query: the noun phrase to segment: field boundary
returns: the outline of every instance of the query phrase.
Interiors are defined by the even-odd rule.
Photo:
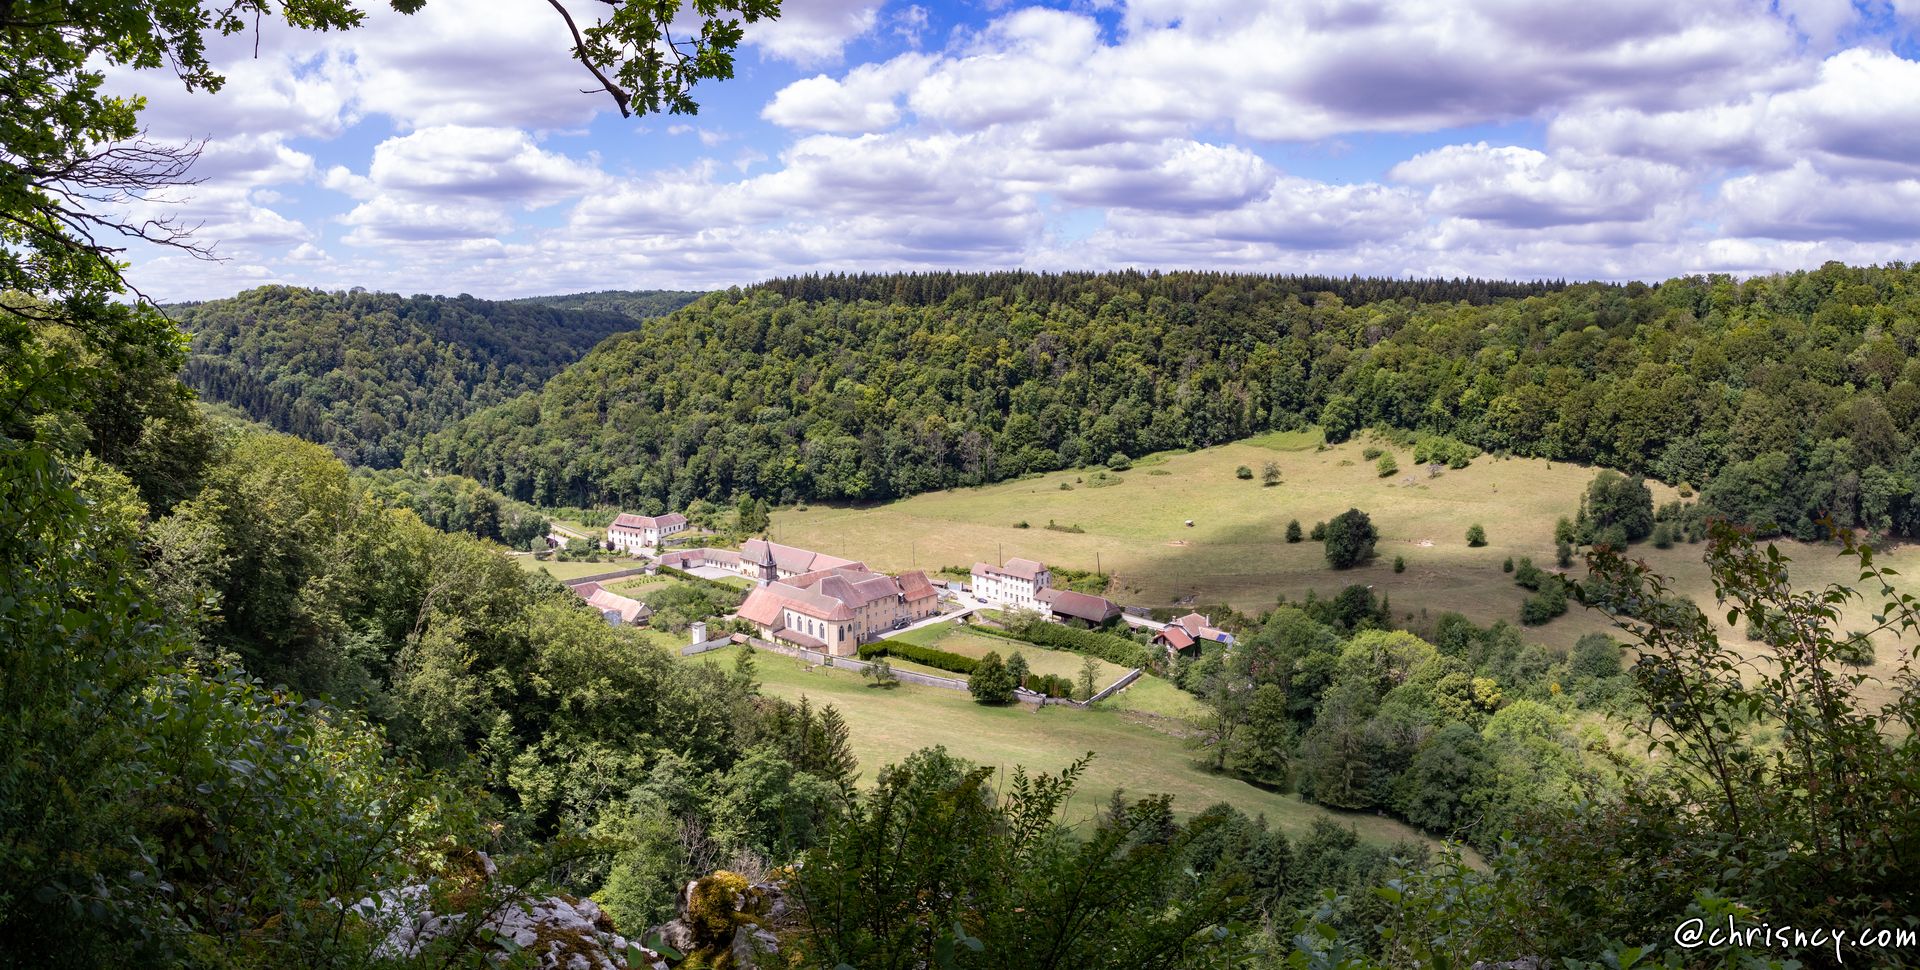
[[[682,656],[692,656],[736,643],[750,643],[756,648],[800,659],[810,663],[826,665],[858,672],[871,668],[873,664],[851,657],[840,657],[742,635],[683,647]],[[901,681],[952,690],[968,691],[968,682],[963,679],[949,678],[912,671],[895,669],[892,674]]]
[[[590,583],[601,582],[624,578],[644,573],[648,567],[641,566],[612,572],[577,578],[562,581],[564,585],[570,588]]]

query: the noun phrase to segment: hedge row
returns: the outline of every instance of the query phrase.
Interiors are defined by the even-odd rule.
[[[1030,673],[1025,679],[1024,688],[1054,698],[1071,698],[1073,690],[1073,684],[1068,678],[1050,674],[1038,675]]]
[[[864,660],[870,660],[877,656],[887,656],[965,675],[972,675],[979,661],[974,658],[898,640],[881,640],[861,645],[857,648],[858,656]]]
[[[973,626],[973,631],[1048,648],[1064,650],[1089,655],[1129,668],[1146,667],[1152,657],[1146,648],[1128,638],[1039,620],[1020,630]]]

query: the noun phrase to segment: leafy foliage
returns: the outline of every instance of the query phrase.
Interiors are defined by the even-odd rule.
[[[1323,531],[1325,557],[1330,565],[1337,569],[1349,568],[1371,560],[1379,533],[1365,512],[1350,508],[1327,522]]]
[[[391,469],[426,435],[466,415],[537,388],[606,337],[640,326],[638,318],[611,309],[561,308],[547,301],[490,302],[463,296],[452,298],[365,292],[343,293],[270,285],[231,298],[171,307],[169,311],[194,338],[184,380],[208,399],[234,405],[259,422],[328,446],[351,464]],[[676,297],[632,306],[673,308]]]
[[[1172,449],[1203,446],[1319,420],[1332,442],[1368,426],[1414,429],[1414,456],[1461,467],[1479,450],[1595,464],[1702,487],[1711,511],[1812,538],[1817,510],[1831,510],[1838,524],[1920,535],[1913,426],[1920,423],[1920,364],[1913,359],[1916,267],[1818,269],[1750,280],[1680,278],[1658,285],[1548,287],[1503,299],[1476,284],[1303,280],[1206,274],[945,274],[791,279],[710,297],[658,325],[608,342],[529,400],[503,404],[435,437],[422,459],[536,503],[631,503],[644,495],[677,507],[694,497],[885,498]]]

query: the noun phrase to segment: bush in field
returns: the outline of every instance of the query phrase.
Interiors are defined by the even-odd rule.
[[[1303,530],[1298,520],[1294,519],[1289,522],[1285,531],[1285,541],[1289,543],[1297,543],[1302,541],[1303,535]]]
[[[1237,467],[1235,474],[1238,479],[1243,480],[1251,480],[1254,476],[1252,469],[1247,466],[1243,465]]]
[[[1393,454],[1383,454],[1379,459],[1376,466],[1378,477],[1390,477],[1396,474],[1399,469]]]
[[[1346,569],[1363,563],[1373,557],[1378,533],[1365,512],[1351,508],[1327,522],[1324,530],[1325,556],[1330,565],[1337,569]]]
[[[1487,535],[1481,524],[1475,523],[1469,527],[1466,533],[1466,541],[1470,547],[1482,547],[1487,545]]]

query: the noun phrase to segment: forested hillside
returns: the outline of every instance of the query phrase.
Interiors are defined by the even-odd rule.
[[[678,309],[698,294],[619,291],[507,302],[366,292],[343,293],[269,285],[221,300],[170,307],[169,312],[192,337],[192,353],[183,377],[207,399],[232,404],[260,422],[328,446],[350,463],[380,468],[395,467],[422,436],[472,412],[537,387],[608,336],[638,327],[640,319]]]
[[[420,451],[423,468],[466,474],[533,503],[677,507],[696,497],[724,500],[741,491],[773,499],[879,499],[1156,451],[1212,445],[1263,430],[1319,422],[1336,441],[1371,423],[1447,434],[1493,451],[1606,465],[1704,489],[1709,507],[1742,520],[1810,537],[1820,514],[1894,535],[1920,535],[1920,456],[1910,431],[1920,419],[1920,269],[1829,267],[1751,280],[1687,277],[1658,285],[1529,287],[1473,281],[1409,282],[1190,274],[960,274],[797,278],[718,295],[600,347],[537,392],[479,413],[433,437]]]
[[[664,315],[687,305],[704,294],[699,291],[650,290],[607,290],[582,293],[522,298],[503,302],[512,305],[533,305],[565,310],[598,311],[624,314],[635,319],[644,319]]]

